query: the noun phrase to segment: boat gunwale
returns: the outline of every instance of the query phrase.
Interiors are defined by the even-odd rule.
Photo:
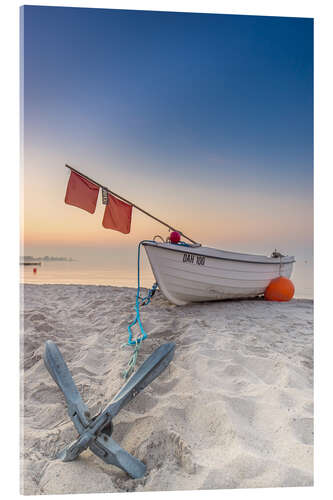
[[[173,251],[185,253],[192,253],[195,255],[199,255],[219,260],[232,261],[244,263],[259,264],[270,264],[268,265],[277,264],[293,264],[296,260],[294,256],[273,257],[253,255],[259,259],[257,260],[242,259],[233,257],[226,256],[210,255],[204,254],[204,252],[200,253],[196,252],[202,248],[209,248],[207,247],[202,247],[182,245],[177,246],[176,243],[174,246],[166,247],[166,243],[162,243],[154,242],[144,241],[142,246],[149,246],[162,249],[168,251],[168,250]],[[225,252],[234,254],[237,252],[229,252],[224,250],[214,249],[213,250]],[[239,254],[246,256],[251,254]],[[194,252],[190,250],[192,250],[197,250]]]

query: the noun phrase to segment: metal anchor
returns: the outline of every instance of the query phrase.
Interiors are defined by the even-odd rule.
[[[80,395],[65,361],[55,342],[47,341],[45,346],[44,361],[46,368],[63,393],[68,407],[68,414],[79,434],[79,438],[64,449],[56,456],[66,462],[75,460],[82,452],[88,448],[105,462],[117,466],[126,472],[133,478],[142,478],[147,470],[145,464],[119,446],[111,437],[113,430],[112,420],[124,406],[159,375],[168,365],[173,358],[175,347],[175,343],[168,343],[161,346],[152,353],[115,396],[109,405],[98,415],[92,418],[88,409]]]

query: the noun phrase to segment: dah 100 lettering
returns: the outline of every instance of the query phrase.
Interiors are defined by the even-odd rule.
[[[197,255],[195,256],[194,254],[184,253],[183,256],[183,262],[188,263],[194,264],[195,263],[199,265],[204,265],[205,263],[205,256]]]

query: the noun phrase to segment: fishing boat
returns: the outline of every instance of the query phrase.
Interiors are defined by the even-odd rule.
[[[168,300],[177,305],[184,305],[190,302],[196,302],[246,298],[256,297],[264,293],[271,280],[280,276],[290,278],[295,260],[294,256],[284,256],[278,252],[273,252],[272,256],[265,256],[233,252],[196,245],[188,245],[158,242],[143,242],[152,270],[159,288]]]
[[[283,255],[275,250],[270,256],[266,256],[233,252],[203,246],[182,232],[175,228],[71,166],[66,164],[73,177],[73,184],[70,178],[66,194],[65,202],[83,209],[91,213],[95,211],[98,194],[102,189],[102,201],[105,206],[103,224],[104,228],[115,229],[127,235],[130,231],[132,207],[136,209],[168,228],[172,232],[165,242],[160,236],[161,242],[155,240],[145,240],[139,244],[144,246],[158,287],[169,301],[177,305],[184,305],[190,302],[198,302],[257,297],[264,293],[275,278],[286,278],[285,282],[290,278],[295,260],[293,256]],[[293,284],[289,283],[281,296],[280,292],[267,300],[290,300],[294,292]],[[181,237],[189,242],[180,241]]]

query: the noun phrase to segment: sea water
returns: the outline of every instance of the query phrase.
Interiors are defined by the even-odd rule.
[[[135,288],[137,285],[137,263],[135,255],[132,263],[128,262],[124,265],[119,259],[111,260],[107,263],[92,262],[88,260],[70,261],[42,261],[41,265],[37,265],[21,266],[21,280],[23,283],[44,284],[70,284],[93,285],[109,285],[123,287],[131,287]],[[308,260],[299,260],[294,265],[293,274],[291,278],[295,286],[295,298],[302,298],[313,299],[313,262]],[[154,277],[146,258],[143,258],[141,264],[140,278],[141,286],[149,289],[155,281]]]

